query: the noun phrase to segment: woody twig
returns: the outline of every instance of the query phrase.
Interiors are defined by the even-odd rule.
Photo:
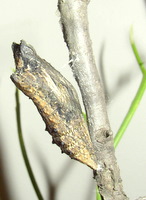
[[[128,199],[123,191],[119,170],[116,160],[115,155],[113,144],[113,136],[108,119],[104,93],[98,73],[93,54],[92,48],[91,41],[88,28],[87,7],[89,2],[88,0],[58,0],[58,6],[60,13],[61,17],[62,30],[64,35],[64,39],[66,43],[69,50],[69,56],[72,61],[71,66],[76,80],[79,86],[87,115],[88,123],[88,127],[90,135],[94,148],[96,155],[98,168],[96,172],[95,177],[99,190],[104,200],[124,200]]]

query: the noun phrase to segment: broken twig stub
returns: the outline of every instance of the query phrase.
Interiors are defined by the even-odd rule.
[[[66,153],[72,158],[77,160],[87,165],[96,171],[97,167],[96,160],[94,152],[86,123],[82,115],[82,111],[80,105],[76,92],[73,86],[56,70],[48,63],[37,55],[33,47],[27,44],[23,41],[21,41],[20,45],[15,43],[12,46],[16,67],[16,71],[11,75],[11,79],[19,89],[33,101],[42,117],[46,125],[46,130],[51,134],[53,139],[53,143],[55,143],[61,148],[62,152]]]

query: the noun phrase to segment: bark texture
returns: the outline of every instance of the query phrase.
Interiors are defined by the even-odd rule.
[[[69,55],[72,62],[70,65],[74,74],[74,76],[80,88],[84,105],[86,110],[88,121],[88,127],[91,139],[93,143],[96,154],[98,168],[95,174],[95,178],[101,194],[104,200],[124,200],[128,199],[123,190],[122,183],[118,166],[116,161],[114,149],[113,144],[113,137],[107,115],[105,100],[103,89],[97,70],[93,54],[90,36],[89,35],[87,14],[87,10],[88,0],[58,0],[58,8],[60,12],[62,29],[65,41],[69,50]]]
[[[53,139],[53,143],[55,143],[61,148],[62,152],[66,153],[72,158],[77,160],[87,165],[96,171],[97,167],[97,163],[95,155],[89,134],[88,130],[87,125],[83,117],[78,97],[74,88],[63,76],[48,63],[44,60],[39,57],[36,53],[32,46],[27,45],[23,40],[20,45],[13,43],[13,49],[16,66],[16,71],[11,76],[12,81],[14,82],[17,87],[33,101],[42,117],[46,125],[46,130],[51,134]]]

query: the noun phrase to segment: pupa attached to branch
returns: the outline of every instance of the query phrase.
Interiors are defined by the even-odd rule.
[[[80,105],[77,94],[73,86],[56,70],[48,63],[44,60],[39,57],[36,53],[32,46],[28,45],[25,41],[21,41],[20,45],[15,43],[13,43],[12,47],[16,66],[16,70],[11,76],[12,81],[14,82],[17,88],[18,88],[33,101],[42,117],[46,125],[46,130],[51,134],[53,139],[53,143],[55,143],[61,148],[62,152],[66,153],[72,158],[77,160],[87,165],[91,168],[95,170],[97,169],[96,159],[89,134],[88,130],[87,125],[82,115],[82,111]]]

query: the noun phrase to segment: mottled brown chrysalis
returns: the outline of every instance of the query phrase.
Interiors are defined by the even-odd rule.
[[[82,111],[79,102],[78,97],[74,88],[63,76],[48,63],[37,55],[33,47],[27,44],[23,41],[19,44],[13,43],[12,47],[16,66],[16,71],[11,75],[11,79],[19,89],[33,101],[42,117],[46,125],[46,130],[51,134],[53,139],[53,143],[55,143],[61,148],[62,152],[66,153],[72,158],[77,160],[87,165],[96,171],[97,167],[96,160],[91,141],[88,130],[87,125],[82,115]]]

